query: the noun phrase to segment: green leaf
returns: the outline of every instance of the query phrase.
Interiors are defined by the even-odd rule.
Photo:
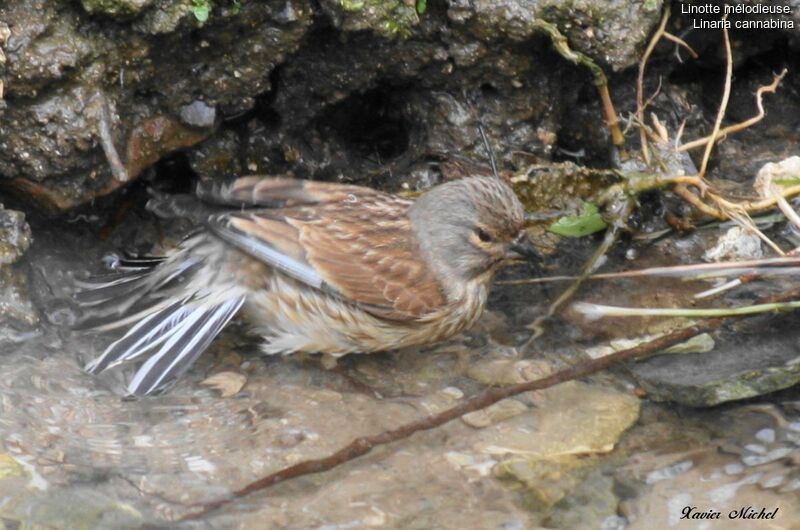
[[[591,203],[583,202],[582,211],[580,215],[569,215],[560,218],[548,228],[550,232],[566,237],[581,237],[606,229],[607,225],[600,214],[597,206]]]
[[[417,14],[421,16],[422,15],[426,12],[427,8],[427,0],[416,0],[416,10]]]
[[[205,23],[208,19],[210,14],[211,8],[211,0],[192,0],[192,3],[189,9],[193,14],[198,22]]]

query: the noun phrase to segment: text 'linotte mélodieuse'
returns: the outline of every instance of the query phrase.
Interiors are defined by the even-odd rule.
[[[788,5],[761,3],[750,5],[742,4],[712,3],[714,2],[701,3],[681,2],[681,14],[700,15],[717,15],[730,17],[717,19],[699,18],[694,18],[692,24],[693,29],[729,29],[733,28],[740,29],[793,29],[795,25],[794,19],[785,16],[791,15],[792,7]]]

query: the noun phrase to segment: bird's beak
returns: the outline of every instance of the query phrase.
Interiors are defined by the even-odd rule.
[[[522,230],[512,243],[508,247],[506,253],[506,258],[510,260],[518,260],[520,259],[528,261],[538,259],[540,257],[535,247],[529,238],[526,230]]]

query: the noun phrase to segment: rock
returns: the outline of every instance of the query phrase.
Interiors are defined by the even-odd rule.
[[[101,13],[112,16],[129,16],[138,14],[144,9],[152,4],[154,0],[80,0],[83,7],[90,13]]]
[[[751,231],[740,226],[733,226],[721,235],[715,245],[708,249],[703,256],[704,260],[711,262],[733,261],[759,259],[763,257],[763,251],[761,245],[761,240],[759,236]]]
[[[39,316],[29,296],[27,276],[22,270],[5,265],[0,267],[0,351],[7,352],[39,333],[36,328],[39,323]]]
[[[543,361],[525,360],[500,359],[478,362],[471,366],[467,372],[470,377],[486,385],[509,385],[521,383],[545,376],[551,372],[549,364]]]
[[[25,472],[24,468],[20,465],[18,461],[8,454],[0,453],[0,481],[8,478],[24,476]]]
[[[3,209],[2,204],[0,204],[0,266],[15,263],[26,251],[29,247],[32,241],[32,236],[30,228],[25,220],[25,214],[19,211]]]
[[[322,8],[331,18],[336,26],[347,31],[356,31],[371,30],[388,37],[405,37],[409,36],[413,27],[419,23],[419,17],[415,7],[415,3],[402,0],[322,0],[320,3]]]
[[[465,470],[475,473],[479,476],[484,477],[489,475],[492,469],[497,462],[495,459],[484,455],[475,455],[452,451],[445,454],[445,457],[449,463],[458,469]]]
[[[638,60],[641,47],[649,31],[657,22],[660,15],[662,2],[658,0],[632,3],[609,0],[585,0],[569,2],[561,2],[557,0],[522,1],[516,0],[504,0],[497,2],[485,2],[477,0],[449,0],[448,15],[455,24],[466,24],[482,40],[495,40],[498,34],[504,34],[515,40],[530,39],[537,32],[534,22],[540,19],[556,24],[567,37],[574,48],[618,70],[635,64]]]
[[[192,169],[203,179],[212,180],[216,179],[223,180],[231,175],[242,175],[246,172],[241,163],[239,156],[241,145],[238,135],[232,131],[224,131],[220,134],[216,134],[192,150],[189,155],[189,163]]]
[[[638,346],[656,339],[664,334],[652,335],[634,338],[621,338],[612,340],[607,344],[591,347],[584,350],[589,357],[596,359],[620,351]],[[670,354],[697,353],[703,353],[713,350],[715,342],[712,336],[707,333],[702,333],[684,342],[676,344],[653,355]]]
[[[598,456],[610,452],[622,434],[635,423],[639,415],[639,399],[610,389],[573,381],[536,393],[536,406],[527,414],[499,424],[487,440],[483,440],[477,447],[480,452],[502,459],[495,469],[497,476],[521,482],[526,490],[528,500],[536,511],[547,511],[572,492],[588,477],[599,462]],[[518,428],[524,420],[525,429]]]
[[[536,405],[523,419],[535,428],[534,432],[511,431],[511,421],[508,432],[499,429],[494,436],[495,441],[481,444],[482,451],[489,454],[523,455],[529,459],[536,460],[607,453],[612,450],[617,440],[638,418],[640,404],[638,398],[610,389],[573,381],[536,393]]]
[[[461,418],[463,422],[472,427],[477,428],[484,428],[526,412],[528,411],[528,407],[523,403],[514,399],[506,399],[484,409],[467,414]]]
[[[181,108],[180,113],[181,120],[186,124],[194,127],[203,128],[209,128],[214,126],[216,118],[216,109],[202,101],[197,100]]]
[[[230,371],[224,371],[213,374],[200,383],[220,392],[220,397],[232,397],[239,393],[245,385],[247,381],[247,377],[241,373]]]
[[[3,514],[4,524],[16,526],[27,524],[45,527],[88,528],[110,528],[131,529],[142,525],[142,516],[131,504],[118,502],[95,488],[75,488],[71,489],[54,487],[46,491],[32,493],[25,488],[20,488],[16,494],[8,498],[8,503]]]
[[[546,527],[576,530],[590,530],[600,528],[604,530],[611,530],[604,522],[615,517],[617,513],[619,501],[614,491],[614,480],[600,469],[594,469],[568,496],[561,500],[553,506],[552,512],[546,521]]]
[[[267,3],[245,2],[238,11],[220,6],[213,11],[211,22],[199,29],[185,2],[170,0],[91,0],[57,3],[40,0],[25,0],[0,7],[0,20],[11,29],[2,43],[6,60],[0,69],[6,99],[14,103],[0,110],[0,182],[20,195],[33,196],[35,204],[52,211],[65,210],[111,192],[121,185],[112,178],[107,159],[97,141],[99,133],[98,121],[86,104],[98,92],[108,101],[110,134],[132,177],[167,154],[205,138],[207,133],[192,142],[167,142],[149,152],[155,156],[126,160],[123,146],[132,142],[139,132],[158,121],[177,122],[179,117],[192,126],[209,130],[219,115],[238,114],[253,108],[256,96],[270,88],[270,71],[298,47],[311,21],[311,7],[303,0],[293,0],[278,7]],[[112,24],[107,17],[90,16],[88,11],[123,19]],[[126,22],[128,17],[136,17],[134,26]],[[287,8],[294,14],[287,18]]]
[[[650,398],[659,401],[671,401],[695,407],[705,407],[765,394],[789,387],[800,381],[800,353],[797,346],[800,337],[790,321],[794,318],[789,316],[769,325],[760,325],[757,333],[725,334],[717,339],[715,350],[699,354],[671,355],[653,357],[632,366],[632,373],[640,385],[647,391]]]

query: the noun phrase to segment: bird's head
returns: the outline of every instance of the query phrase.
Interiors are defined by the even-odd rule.
[[[501,264],[510,260],[530,258],[536,254],[526,234],[524,208],[510,187],[496,177],[470,177],[446,183],[436,187],[421,196],[411,208],[410,215],[424,252],[433,262],[434,269],[460,280],[467,281],[484,276],[489,279]]]

